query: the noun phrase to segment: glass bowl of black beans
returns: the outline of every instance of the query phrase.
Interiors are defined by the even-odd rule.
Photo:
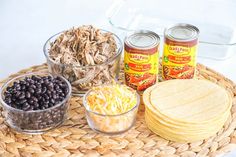
[[[19,76],[12,79],[7,82],[1,87],[0,100],[1,104],[3,108],[3,115],[7,124],[12,128],[17,131],[22,133],[37,134],[46,132],[59,126],[64,122],[67,116],[67,112],[70,98],[71,94],[71,85],[66,79],[61,76],[54,76],[47,72],[38,72],[36,73],[31,73]]]

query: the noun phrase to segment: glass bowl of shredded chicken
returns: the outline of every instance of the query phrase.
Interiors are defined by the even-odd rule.
[[[111,83],[113,81],[118,79],[119,72],[120,68],[120,60],[123,49],[123,45],[121,41],[118,36],[108,31],[99,29],[94,27],[90,25],[84,25],[79,27],[70,29],[59,33],[53,36],[47,40],[44,46],[44,53],[47,60],[49,71],[53,74],[57,75],[61,75],[67,79],[71,83],[72,87],[72,94],[77,95],[83,95],[90,89],[97,86]]]
[[[92,129],[98,132],[113,135],[123,133],[127,131],[134,125],[140,101],[140,98],[137,92],[125,85],[115,84],[111,84],[109,85],[105,85],[93,88],[86,93],[83,98],[83,103],[86,110],[86,116],[88,124]]]

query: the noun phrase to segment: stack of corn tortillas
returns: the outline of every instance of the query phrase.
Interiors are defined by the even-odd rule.
[[[143,100],[146,108],[145,113],[145,118],[148,128],[157,134],[166,139],[179,142],[191,142],[207,138],[213,135],[221,129],[230,114],[230,110],[232,105],[232,98],[225,89],[209,81],[205,80],[199,80],[192,79],[188,80],[172,80],[159,83],[149,88],[144,92],[143,96]]]

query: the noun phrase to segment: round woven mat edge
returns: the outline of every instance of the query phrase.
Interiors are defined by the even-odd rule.
[[[236,150],[236,87],[235,83],[221,74],[201,64],[197,64],[197,77],[200,79],[207,79],[222,86],[227,89],[233,98],[233,106],[231,110],[231,115],[221,130],[214,136],[207,139],[191,143],[179,143],[168,141],[152,133],[146,126],[143,117],[144,107],[141,106],[135,126],[128,132],[118,136],[108,136],[96,133],[88,127],[84,114],[81,98],[72,98],[70,103],[71,103],[68,120],[63,126],[59,128],[42,135],[28,135],[16,133],[7,126],[4,122],[4,118],[0,116],[0,156],[6,157],[17,156],[45,156],[49,157],[53,156],[58,157],[63,156],[106,156],[110,157],[115,156],[159,156],[176,157],[215,156],[226,153],[232,150]],[[24,73],[48,70],[46,64],[41,65],[35,66],[22,70],[15,74],[11,75],[6,79],[0,81],[0,86],[7,80]],[[121,78],[123,78],[123,74],[121,70]]]

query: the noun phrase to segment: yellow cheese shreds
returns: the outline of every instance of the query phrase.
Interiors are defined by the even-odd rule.
[[[132,109],[137,103],[136,92],[125,85],[113,84],[114,85],[110,85],[98,87],[93,88],[92,92],[88,95],[87,99],[87,103],[90,109],[91,110],[98,113],[102,114],[113,115],[124,113]]]

